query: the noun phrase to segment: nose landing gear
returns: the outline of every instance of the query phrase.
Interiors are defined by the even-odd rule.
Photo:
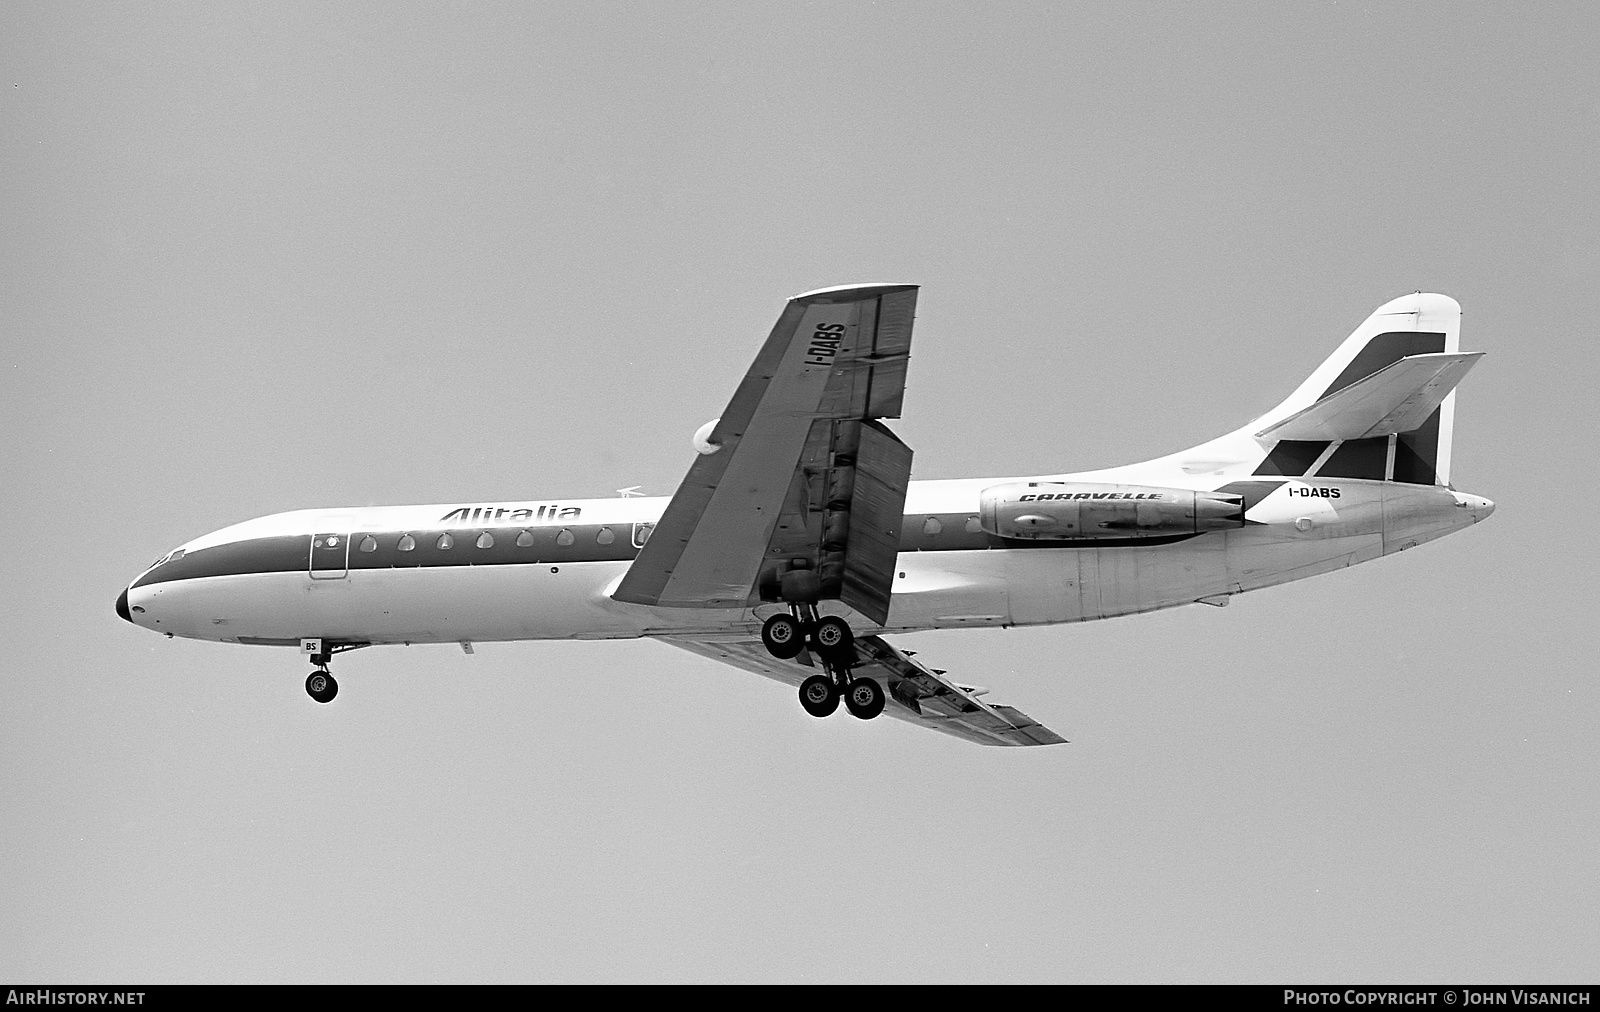
[[[318,667],[307,677],[305,685],[307,693],[318,703],[328,703],[336,696],[338,689],[337,683],[325,667]]]
[[[305,681],[306,692],[312,699],[320,704],[325,704],[333,700],[338,692],[338,684],[329,671],[329,667],[333,654],[364,647],[370,644],[364,643],[342,643],[332,644],[321,641],[306,641],[306,649],[314,651],[310,653],[310,660],[316,666]]]

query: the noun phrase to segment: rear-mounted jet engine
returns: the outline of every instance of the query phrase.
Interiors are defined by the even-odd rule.
[[[1243,496],[1232,494],[1160,487],[1072,482],[1024,482],[992,487],[981,493],[980,518],[984,531],[1007,538],[1037,540],[1064,540],[1153,537],[1201,533],[1242,527],[1245,522]]]

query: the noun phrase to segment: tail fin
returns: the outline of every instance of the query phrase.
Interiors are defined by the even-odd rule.
[[[1419,484],[1449,485],[1454,387],[1481,355],[1459,353],[1460,306],[1455,300],[1443,295],[1418,293],[1392,300],[1378,309],[1288,398],[1251,425],[1258,440],[1272,445],[1255,473],[1268,475],[1364,478]]]

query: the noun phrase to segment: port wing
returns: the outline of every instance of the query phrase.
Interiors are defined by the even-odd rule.
[[[791,299],[646,543],[612,596],[621,602],[679,608],[736,608],[776,598],[784,573],[808,569],[818,580],[817,599],[840,600],[880,624],[886,621],[912,452],[877,420],[900,415],[917,291],[914,285],[869,285],[820,290]]]
[[[985,746],[1033,746],[1063,743],[1067,740],[1011,706],[985,704],[975,689],[952,680],[941,670],[930,668],[878,635],[859,637],[855,643],[857,657],[851,673],[856,677],[873,677],[885,687],[889,696],[883,714]],[[663,642],[796,687],[807,677],[820,671],[805,653],[792,660],[780,660],[769,654],[758,638],[720,638],[659,637]]]

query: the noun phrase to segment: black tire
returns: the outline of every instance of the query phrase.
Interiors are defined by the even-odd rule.
[[[804,680],[800,687],[799,694],[800,701],[806,712],[815,717],[827,717],[837,709],[841,696],[829,677],[822,675],[813,675]]]
[[[306,691],[314,701],[323,704],[330,702],[337,695],[338,687],[336,680],[328,672],[321,670],[314,670],[308,677],[305,684]]]
[[[789,615],[779,614],[771,617],[764,623],[761,633],[762,642],[771,655],[780,659],[790,659],[797,656],[805,647],[805,637],[799,622]]]
[[[886,700],[882,687],[875,679],[863,677],[851,681],[844,692],[844,701],[850,713],[860,719],[869,720],[879,715],[884,708]]]
[[[828,659],[842,661],[853,660],[854,635],[846,621],[838,617],[830,616],[819,620],[812,635],[819,652]]]

